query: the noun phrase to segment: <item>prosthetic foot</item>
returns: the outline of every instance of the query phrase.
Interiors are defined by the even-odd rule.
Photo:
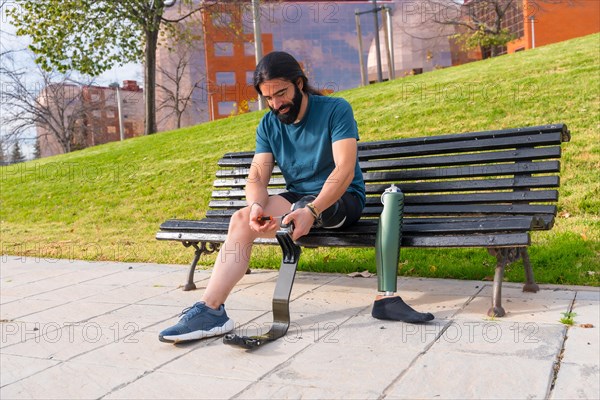
[[[393,185],[385,190],[381,197],[381,201],[383,205],[383,210],[380,217],[376,239],[376,261],[378,281],[378,290],[383,293],[382,298],[374,302],[372,313],[373,318],[385,320],[396,320],[411,323],[420,323],[432,320],[434,316],[429,313],[419,313],[406,304],[399,296],[394,296],[397,289],[397,268],[399,260],[399,253],[402,236],[402,225],[404,196],[397,186]]]
[[[273,323],[267,334],[252,336],[241,336],[234,334],[228,334],[224,336],[223,341],[226,344],[240,347],[246,349],[254,349],[283,337],[287,332],[290,324],[289,301],[298,262],[301,250],[301,248],[295,244],[291,238],[291,234],[293,230],[293,224],[285,225],[282,224],[280,228],[276,233],[276,237],[283,251],[283,257],[273,297]]]

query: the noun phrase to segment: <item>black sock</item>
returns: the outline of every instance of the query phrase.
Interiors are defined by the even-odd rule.
[[[372,312],[372,316],[377,319],[388,320],[395,320],[410,323],[421,323],[433,320],[434,316],[430,313],[421,313],[414,310],[408,305],[399,296],[393,297],[383,298],[374,302]]]

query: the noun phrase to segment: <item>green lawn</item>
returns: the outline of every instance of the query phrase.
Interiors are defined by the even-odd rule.
[[[593,285],[600,285],[600,137],[600,35],[597,34],[524,52],[337,93],[353,105],[363,141],[566,122],[571,131],[572,141],[564,145],[558,218],[552,231],[533,234],[530,254],[538,282]],[[257,112],[175,131],[108,144],[68,154],[1,168],[0,209],[2,253],[42,257],[170,263],[189,263],[193,252],[174,242],[158,242],[153,238],[160,223],[171,217],[196,219],[202,217],[209,201],[217,160],[226,151],[251,150],[254,146],[254,130],[262,114]],[[403,275],[468,279],[484,279],[492,275],[495,260],[483,249],[404,249],[399,273]],[[300,266],[302,270],[347,272],[367,269],[374,271],[374,251],[370,249],[318,249],[304,251]],[[279,250],[275,247],[258,247],[255,252],[252,267],[274,268],[279,265]],[[517,264],[507,271],[507,280],[523,281],[522,268]],[[211,265],[208,256],[204,265]]]

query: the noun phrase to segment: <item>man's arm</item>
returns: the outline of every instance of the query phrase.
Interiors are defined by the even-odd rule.
[[[318,212],[322,212],[336,202],[346,191],[353,179],[354,175],[357,153],[357,141],[353,138],[348,138],[334,142],[332,146],[335,168],[329,176],[322,189],[313,203]],[[287,223],[290,219],[294,220],[295,227],[292,239],[295,240],[309,232],[315,219],[309,209],[304,208],[295,211],[288,216],[283,222]]]
[[[333,205],[347,190],[354,177],[357,153],[357,139],[349,138],[336,141],[332,145],[334,161],[336,166],[327,179],[321,191],[313,203],[317,209],[321,212]]]
[[[262,224],[258,222],[258,218],[262,217],[269,198],[267,187],[272,174],[274,163],[274,158],[272,153],[259,153],[255,154],[251,165],[245,190],[247,203],[250,208],[250,227],[256,231],[266,231],[276,224]]]

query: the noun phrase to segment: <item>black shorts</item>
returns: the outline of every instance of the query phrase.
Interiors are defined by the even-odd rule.
[[[336,203],[326,210],[322,212],[322,216],[328,216],[324,219],[324,223],[326,220],[344,221],[339,224],[336,223],[335,226],[327,226],[327,224],[323,225],[324,228],[334,228],[345,227],[353,224],[359,220],[361,216],[363,208],[359,197],[352,193],[346,192]],[[282,192],[284,193],[278,194],[292,204],[294,204],[307,195],[290,192]]]

